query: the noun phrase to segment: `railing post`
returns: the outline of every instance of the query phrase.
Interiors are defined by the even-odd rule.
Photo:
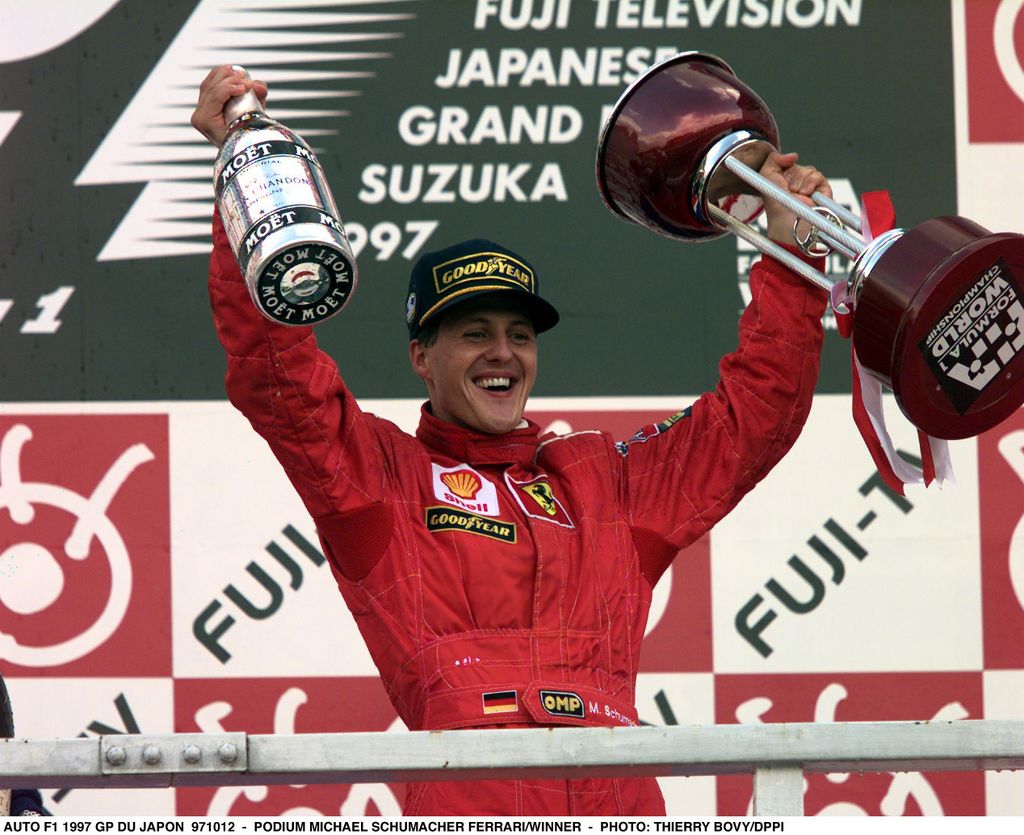
[[[758,816],[804,816],[804,776],[802,768],[798,766],[763,766],[755,769],[753,781],[753,815]]]

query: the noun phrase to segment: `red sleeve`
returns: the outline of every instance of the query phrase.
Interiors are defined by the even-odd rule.
[[[720,361],[717,388],[699,398],[686,414],[670,425],[649,428],[646,439],[620,445],[623,493],[627,513],[648,579],[655,583],[679,549],[695,541],[731,510],[770,470],[794,444],[809,413],[818,374],[823,335],[821,321],[827,295],[771,258],[764,257],[750,270],[751,301],[739,320],[739,347]]]
[[[218,213],[214,212],[213,249],[210,265],[209,290],[217,334],[227,358],[226,389],[230,401],[246,416],[256,431],[267,441],[314,518],[357,510],[384,499],[385,467],[381,448],[371,425],[371,418],[362,412],[345,386],[333,359],[319,349],[312,328],[280,325],[263,317],[251,301]]]

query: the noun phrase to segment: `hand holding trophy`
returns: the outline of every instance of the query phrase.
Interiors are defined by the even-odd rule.
[[[779,144],[778,126],[762,100],[719,57],[687,51],[649,68],[622,94],[602,131],[597,158],[598,187],[607,207],[624,219],[681,241],[709,240],[731,231],[810,281],[842,297],[853,310],[853,343],[857,358],[867,373],[892,389],[903,414],[921,431],[940,440],[973,437],[997,425],[1024,403],[1024,304],[1020,289],[1024,276],[1024,236],[1011,233],[994,234],[964,217],[936,217],[908,230],[890,229],[872,238],[859,216],[826,197],[815,193],[813,207],[805,206],[756,171]],[[852,261],[848,285],[843,287],[747,225],[761,212],[764,196],[779,202],[812,227],[811,233],[793,239],[808,254],[838,253]]]
[[[224,137],[203,132],[221,146],[215,165],[214,185],[217,203],[229,239],[254,304],[269,319],[288,325],[311,325],[339,313],[351,297],[357,282],[356,264],[320,162],[303,138],[268,116],[249,82],[247,92],[229,99],[223,107]],[[216,68],[207,79],[224,72],[229,68]],[[249,80],[243,68],[233,66],[233,70]]]

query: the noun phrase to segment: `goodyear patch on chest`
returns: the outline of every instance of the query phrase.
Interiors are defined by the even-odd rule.
[[[583,699],[575,693],[568,691],[540,690],[538,694],[542,707],[547,713],[556,716],[585,719],[585,709]]]
[[[432,532],[461,531],[486,537],[513,544],[517,541],[516,523],[501,520],[489,519],[479,515],[448,507],[426,507],[425,515],[426,527]]]

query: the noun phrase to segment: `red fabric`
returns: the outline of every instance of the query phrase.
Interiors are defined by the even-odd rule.
[[[852,387],[852,410],[855,423],[883,481],[897,493],[904,496],[904,482],[898,477],[881,445],[864,403],[860,373],[853,342],[851,343]],[[895,226],[895,211],[887,190],[862,193],[862,225],[866,233],[865,240],[870,241]],[[846,328],[840,327],[840,334],[845,338],[853,338],[853,314],[846,317]]]
[[[864,403],[861,378],[856,355],[851,345],[852,389],[852,414],[857,428],[882,479],[888,487],[899,494],[904,495],[904,484],[894,470],[881,444]]]
[[[917,433],[919,446],[922,456],[922,471],[924,482],[926,487],[934,481],[936,476],[936,470],[931,447],[930,437],[921,430],[917,429]]]
[[[331,358],[318,350],[311,329],[279,326],[263,319],[251,304],[219,222],[215,222],[210,292],[218,334],[227,354],[228,395],[272,448],[315,520],[340,589],[370,650],[395,709],[410,729],[634,724],[637,663],[652,594],[651,583],[674,553],[702,535],[766,474],[795,441],[809,410],[817,375],[825,294],[768,259],[751,272],[752,301],[740,320],[740,348],[722,360],[718,388],[694,402],[690,416],[622,445],[600,431],[539,438],[535,424],[502,436],[479,435],[436,420],[425,409],[415,438],[359,408]],[[553,781],[522,780],[421,784],[410,786],[405,814],[663,815],[663,802],[654,778]],[[525,490],[546,480],[554,507]],[[438,529],[470,513],[472,528]]]
[[[904,481],[895,471],[880,441],[866,408],[863,396],[861,374],[853,343],[851,344],[852,384],[852,405],[854,421],[883,480],[889,487],[900,495],[904,495]],[[862,194],[862,223],[866,228],[866,240],[870,241],[895,227],[895,210],[888,191],[875,191]],[[935,479],[935,467],[929,437],[918,429],[919,445],[922,457],[922,471],[926,487]],[[845,338],[851,338],[855,317],[850,313],[840,314],[837,310],[836,314],[840,333]],[[870,385],[878,385],[871,380]]]
[[[885,232],[895,228],[895,210],[888,191],[880,191],[866,192],[861,195],[862,207],[862,222],[866,219],[871,239],[875,238]]]
[[[837,329],[841,337],[847,339],[851,337],[853,325],[852,312],[848,310],[838,310],[833,308],[837,324]]]

